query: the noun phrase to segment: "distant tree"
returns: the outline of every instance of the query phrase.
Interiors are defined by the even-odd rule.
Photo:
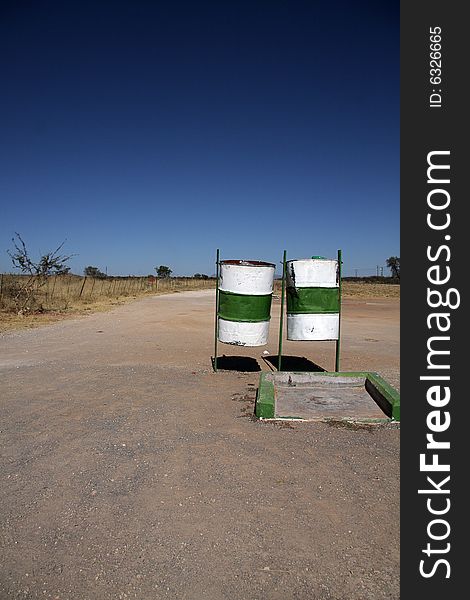
[[[159,278],[170,278],[172,273],[172,271],[168,266],[160,265],[159,267],[155,267],[155,269]]]
[[[395,256],[391,256],[393,257],[389,257],[386,261],[387,266],[391,271],[392,277],[396,279],[400,279],[400,258]]]
[[[38,260],[34,260],[30,255],[25,243],[19,233],[15,232],[15,236],[12,240],[13,246],[13,250],[7,250],[13,264],[14,268],[19,270],[22,275],[27,276],[18,283],[15,291],[14,298],[16,309],[19,314],[42,308],[39,303],[37,294],[40,288],[44,286],[51,275],[63,275],[70,272],[70,267],[66,264],[74,255],[59,254],[65,242],[64,240],[56,249],[41,256]]]
[[[100,279],[106,279],[107,275],[101,271],[98,267],[91,266],[87,266],[84,270],[84,275],[88,277]]]
[[[50,275],[59,275],[68,273],[71,269],[66,264],[73,255],[64,255],[58,254],[66,241],[62,242],[54,251],[49,252],[42,256],[38,261],[34,261],[30,256],[25,244],[19,233],[15,232],[15,236],[12,240],[14,248],[13,251],[7,250],[13,264],[14,268],[19,269],[22,274],[38,277],[46,277]]]
[[[209,279],[209,276],[205,274],[197,273],[192,276],[196,279],[201,279],[205,280]]]

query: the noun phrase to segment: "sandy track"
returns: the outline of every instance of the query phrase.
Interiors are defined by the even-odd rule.
[[[213,348],[213,290],[148,298],[102,313],[33,330],[9,333],[0,338],[1,414],[1,538],[0,597],[80,599],[152,598],[221,599],[398,599],[399,430],[394,428],[352,429],[322,424],[275,425],[251,420],[258,373],[212,372],[209,359]],[[344,302],[342,369],[376,370],[398,386],[398,301],[379,299]],[[285,354],[304,356],[329,369],[334,365],[334,343],[285,343]],[[263,370],[262,349],[235,348],[219,344],[219,353],[255,357]],[[276,353],[278,304],[274,305],[269,351]]]

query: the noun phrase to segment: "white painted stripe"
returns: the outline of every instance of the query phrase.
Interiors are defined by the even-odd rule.
[[[261,346],[267,344],[269,331],[269,321],[253,323],[230,321],[219,318],[219,341],[225,343],[243,346]]]
[[[339,283],[337,280],[337,260],[321,259],[302,259],[298,260],[287,261],[286,265],[287,269],[287,285],[295,287],[338,287]]]
[[[275,268],[268,266],[249,266],[226,264],[221,263],[219,289],[223,291],[248,295],[266,295],[272,293]]]
[[[338,339],[339,333],[339,314],[287,314],[287,339],[295,341],[330,340],[334,340]]]

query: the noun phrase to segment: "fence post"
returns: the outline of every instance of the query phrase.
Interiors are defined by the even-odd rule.
[[[95,284],[96,279],[94,277],[92,280],[92,286],[90,292],[90,297],[91,299],[92,295]]]
[[[83,282],[80,292],[79,297],[81,298],[83,291],[87,278],[87,276],[85,276]]]
[[[54,277],[53,287],[52,290],[50,298],[52,301],[52,299],[54,295],[55,287],[56,287],[57,273]]]

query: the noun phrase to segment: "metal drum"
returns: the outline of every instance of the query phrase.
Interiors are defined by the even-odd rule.
[[[258,261],[230,260],[220,261],[219,297],[218,308],[218,338],[221,342],[241,346],[261,346],[267,343],[268,338],[270,315],[275,268],[275,264]]]
[[[322,258],[311,258],[313,259],[292,260],[286,262],[287,302],[287,340],[337,340],[339,336],[339,318],[340,306],[338,261]]]

